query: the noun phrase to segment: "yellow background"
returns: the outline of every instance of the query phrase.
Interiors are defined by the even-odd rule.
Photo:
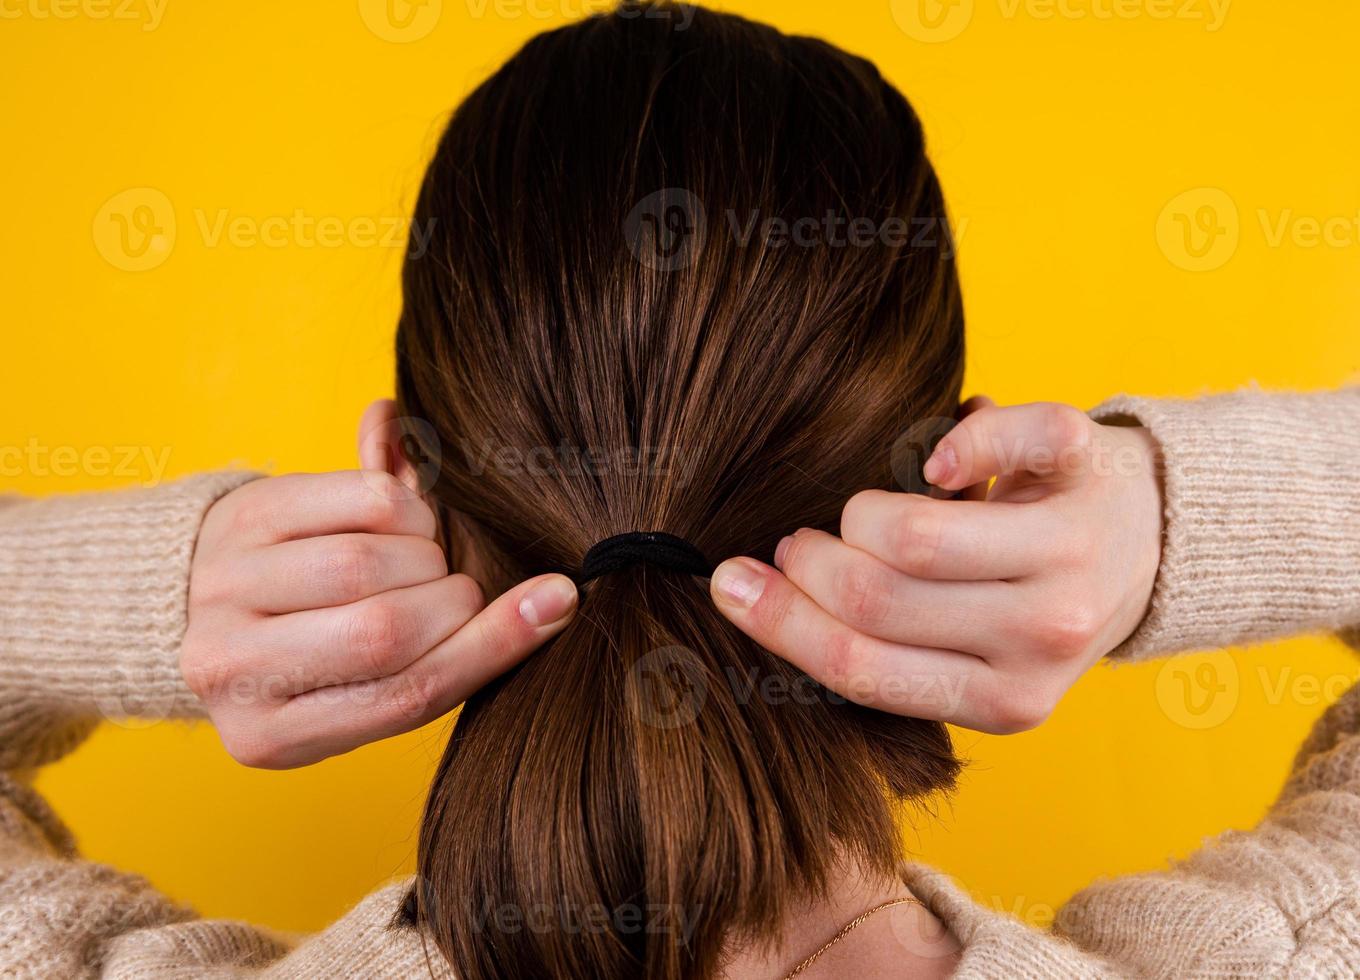
[[[582,0],[448,0],[413,10],[409,27],[387,20],[383,4],[109,0],[0,0],[0,179],[4,344],[0,446],[168,448],[170,476],[237,463],[280,471],[353,466],[353,425],[367,400],[390,391],[400,249],[365,242],[362,219],[402,219],[447,110],[528,36],[583,11]],[[971,334],[968,387],[1006,401],[1047,398],[1089,405],[1116,391],[1181,395],[1242,385],[1335,387],[1360,372],[1360,128],[1355,66],[1360,6],[1345,0],[1236,0],[1218,24],[1206,0],[922,0],[835,3],[753,0],[724,8],[827,39],[875,60],[921,111],[958,227]],[[1004,739],[959,735],[973,764],[956,801],[910,838],[911,848],[961,878],[981,900],[1042,924],[1061,901],[1093,877],[1155,867],[1224,827],[1251,825],[1269,801],[1325,693],[1356,670],[1332,641],[1309,640],[1188,661],[1091,672],[1041,731]],[[318,928],[379,883],[413,867],[414,829],[443,724],[295,773],[249,771],[230,761],[207,726],[170,722],[135,730],[111,725],[38,781],[71,822],[88,855],[134,869],[210,916],[243,916],[285,929]],[[42,494],[120,485],[154,476],[86,464],[75,476],[32,466],[5,471],[3,488]],[[342,222],[340,246],[284,229],[284,245],[249,243],[248,230],[297,214]],[[158,227],[168,206],[175,226],[146,251],[119,257],[116,219]],[[223,213],[247,233],[212,239],[212,226]],[[1326,241],[1314,242],[1307,218],[1330,220]]]

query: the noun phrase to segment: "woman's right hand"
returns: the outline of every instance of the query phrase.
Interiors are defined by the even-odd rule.
[[[989,405],[970,414],[941,441],[924,470],[933,485],[956,494],[998,478],[984,499],[939,500],[915,494],[868,491],[851,498],[842,515],[840,537],[805,528],[780,544],[774,569],[751,558],[729,559],[715,571],[711,588],[719,610],[756,641],[848,699],[894,713],[944,721],[985,732],[1010,733],[1039,725],[1080,675],[1130,635],[1146,613],[1160,559],[1162,496],[1156,447],[1147,429],[1100,425],[1069,405],[1035,404],[1001,408]]]
[[[428,504],[387,472],[368,470],[273,477],[247,483],[215,502],[203,520],[190,573],[188,628],[182,645],[181,668],[187,684],[203,702],[230,755],[247,766],[291,769],[418,727],[446,713],[561,630],[574,613],[578,592],[566,576],[545,575],[526,581],[485,605],[478,583],[464,574],[448,574],[445,556],[434,540],[437,519]]]

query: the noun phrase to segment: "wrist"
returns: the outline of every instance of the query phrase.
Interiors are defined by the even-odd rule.
[[[216,473],[197,476],[155,488],[55,497],[18,505],[0,526],[0,551],[9,559],[0,570],[0,593],[6,625],[0,695],[26,732],[0,731],[0,735],[38,750],[42,727],[60,721],[135,718],[144,721],[202,713],[179,674],[178,649],[185,629],[189,570],[200,521],[214,500],[254,476],[247,473]]]
[[[1128,417],[1114,422],[1102,421],[1103,433],[1114,443],[1109,478],[1119,481],[1115,491],[1116,506],[1110,518],[1121,526],[1118,540],[1123,542],[1123,560],[1127,576],[1113,649],[1126,642],[1144,622],[1151,607],[1161,560],[1165,530],[1165,494],[1161,448],[1150,429]]]
[[[1360,394],[1349,391],[1303,395],[1246,391],[1191,400],[1115,398],[1091,412],[1101,422],[1135,419],[1149,429],[1163,457],[1165,531],[1161,559],[1147,616],[1114,655],[1134,659],[1169,653],[1238,645],[1307,632],[1340,630],[1360,622],[1360,536],[1354,533],[1358,503],[1354,469],[1354,433],[1360,429]]]

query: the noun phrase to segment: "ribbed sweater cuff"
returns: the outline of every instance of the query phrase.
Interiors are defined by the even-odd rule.
[[[102,718],[158,718],[201,715],[201,705],[184,684],[177,661],[186,625],[189,570],[199,526],[208,507],[221,496],[257,475],[241,471],[199,475],[151,489],[62,496],[12,503],[0,508],[0,754],[7,765],[38,764],[66,749],[51,743],[76,737],[73,730]]]
[[[1360,388],[1319,394],[1272,394],[1251,390],[1188,401],[1115,397],[1090,413],[1099,421],[1130,419],[1149,428],[1164,454],[1165,524],[1162,559],[1149,611],[1140,627],[1111,656],[1135,659],[1173,652],[1231,646],[1302,633],[1354,629],[1360,617]]]

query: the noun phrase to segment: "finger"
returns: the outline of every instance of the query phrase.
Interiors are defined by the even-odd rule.
[[[305,610],[268,618],[251,634],[251,649],[240,651],[241,671],[245,676],[270,679],[273,697],[293,697],[307,690],[395,674],[418,659],[469,621],[485,605],[479,585],[467,575],[452,575],[419,585],[390,591],[341,606]]]
[[[424,656],[393,675],[362,682],[308,691],[279,706],[274,719],[283,740],[296,746],[293,752],[312,761],[423,726],[453,709],[485,685],[530,655],[570,622],[577,604],[577,589],[570,579],[560,575],[545,575],[527,581],[504,593]]]
[[[995,407],[996,403],[989,397],[985,395],[974,395],[961,404],[956,416],[960,421],[977,411],[983,408]],[[990,480],[984,480],[961,489],[957,495],[958,499],[981,501],[987,498]]]
[[[277,614],[342,605],[370,596],[437,580],[449,574],[443,550],[432,540],[423,536],[348,533],[291,540],[249,552],[239,560],[233,579],[239,582],[239,596],[245,607],[264,613]]]
[[[359,427],[358,452],[361,470],[395,471],[392,432],[396,416],[396,404],[394,400],[385,398],[376,400],[369,404],[362,415]]]
[[[353,470],[314,474],[290,474],[248,484],[238,492],[244,492],[237,521],[250,540],[273,543],[304,537],[352,532],[416,535],[433,539],[436,526],[435,516],[428,504],[389,473],[375,470]]]
[[[924,477],[940,489],[956,491],[1001,475],[1024,472],[1042,476],[1069,475],[1083,471],[1095,423],[1074,407],[1053,403],[1035,403],[1020,406],[981,408],[965,418],[939,442],[924,467]]]
[[[789,661],[829,689],[855,702],[896,714],[936,720],[967,720],[967,688],[985,682],[987,667],[980,659],[952,651],[892,643],[864,635],[834,618],[775,569],[749,558],[736,558],[722,563],[711,578],[711,593],[719,611],[766,650]]]
[[[1071,531],[1053,509],[1033,503],[1012,503],[1000,501],[937,500],[922,495],[871,490],[854,495],[841,513],[840,535],[846,544],[869,554],[897,570],[913,577],[942,580],[999,580],[1019,578],[1041,570],[1065,555]]]
[[[1008,647],[1007,626],[1016,621],[1022,599],[1016,587],[1003,581],[961,582],[922,579],[903,574],[874,557],[825,532],[803,529],[782,547],[776,563],[788,580],[836,619],[862,634],[897,643],[964,651],[983,657]]]

